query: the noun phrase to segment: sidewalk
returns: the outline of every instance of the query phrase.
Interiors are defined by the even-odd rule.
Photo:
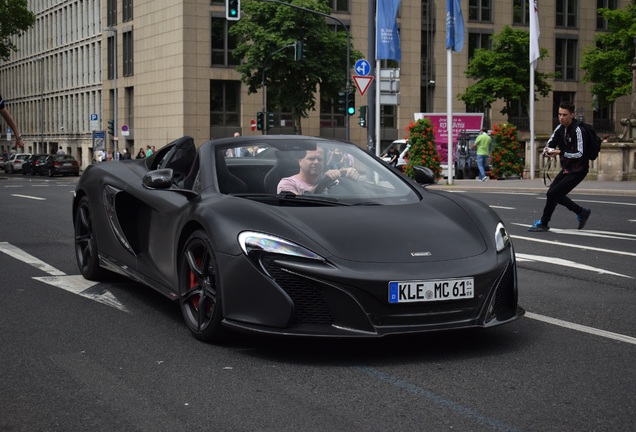
[[[542,178],[511,180],[487,180],[483,182],[474,179],[468,180],[461,180],[453,179],[453,185],[447,184],[447,179],[441,179],[438,184],[427,186],[432,189],[455,190],[465,190],[498,191],[507,190],[517,192],[524,192],[545,193],[547,190]],[[573,190],[570,194],[590,194],[607,195],[636,196],[636,182],[632,181],[599,181],[593,180],[587,181],[585,180]]]

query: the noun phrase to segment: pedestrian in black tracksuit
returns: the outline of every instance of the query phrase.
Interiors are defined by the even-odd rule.
[[[591,209],[587,209],[578,205],[567,196],[587,175],[589,168],[589,160],[584,153],[584,149],[586,137],[585,132],[574,117],[575,106],[570,102],[562,102],[559,107],[559,124],[553,132],[544,149],[544,155],[551,156],[558,155],[562,169],[551,184],[546,195],[547,199],[541,219],[534,222],[529,231],[535,232],[548,231],[551,218],[557,204],[561,204],[577,215],[578,229],[583,229],[591,213]]]

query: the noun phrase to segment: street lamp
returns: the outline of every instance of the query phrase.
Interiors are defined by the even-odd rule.
[[[117,29],[111,26],[103,29],[103,31],[110,32],[114,33],[113,56],[113,96],[114,94],[113,109],[114,114],[113,123],[113,128],[114,132],[113,141],[114,143],[113,160],[117,160],[118,156],[118,131],[117,127],[118,111],[118,104],[117,81]]]

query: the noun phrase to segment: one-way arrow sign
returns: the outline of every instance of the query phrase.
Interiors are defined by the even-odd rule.
[[[354,75],[352,77],[357,88],[361,96],[364,96],[369,86],[373,80],[373,76],[358,76]]]

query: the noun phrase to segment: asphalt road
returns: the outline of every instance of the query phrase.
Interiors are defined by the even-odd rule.
[[[178,306],[145,287],[119,278],[93,286],[77,276],[70,205],[76,178],[51,179],[10,176],[0,179],[0,431],[13,431],[475,431],[636,431],[636,313],[636,196],[571,195],[579,203],[594,210],[585,230],[577,231],[575,217],[562,208],[557,209],[550,233],[529,233],[526,226],[539,217],[545,200],[539,192],[461,190],[457,185],[452,193],[467,193],[491,205],[501,215],[513,239],[519,263],[520,302],[528,314],[510,325],[485,331],[465,331],[361,341],[266,338],[240,335],[221,347],[194,341],[183,323]]]

